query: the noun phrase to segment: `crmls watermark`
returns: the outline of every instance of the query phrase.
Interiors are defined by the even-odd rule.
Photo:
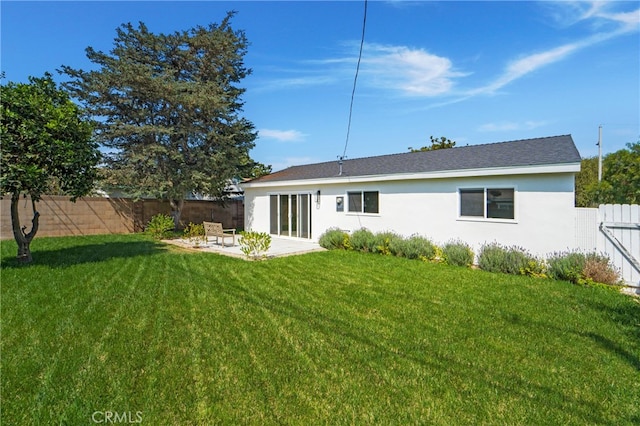
[[[94,423],[114,424],[119,423],[125,423],[129,424],[142,423],[142,412],[140,411],[133,412],[129,411],[125,412],[107,411],[96,411],[92,414],[91,418]]]

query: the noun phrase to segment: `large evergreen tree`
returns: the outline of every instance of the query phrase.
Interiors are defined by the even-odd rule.
[[[61,193],[69,194],[73,200],[90,192],[96,177],[96,169],[100,156],[97,146],[91,139],[92,131],[91,123],[81,120],[81,111],[69,98],[67,93],[57,88],[49,73],[42,78],[29,77],[29,83],[9,83],[3,87],[0,105],[1,120],[0,131],[2,162],[0,177],[0,195],[10,194],[12,227],[14,237],[18,245],[18,261],[31,262],[30,243],[38,231],[39,215],[36,202],[51,189],[52,180]],[[18,204],[21,196],[30,196],[34,214],[29,232],[21,225],[18,210]]]
[[[229,13],[221,23],[168,34],[154,34],[141,22],[136,29],[131,23],[118,27],[113,49],[107,54],[90,47],[86,49],[87,58],[99,68],[93,72],[63,66],[62,71],[72,78],[66,86],[98,121],[97,138],[109,151],[106,163],[110,171],[110,180],[124,190],[136,196],[148,195],[169,200],[176,226],[178,226],[185,197],[194,192],[223,198],[225,187],[230,179],[241,176],[256,165],[248,156],[256,137],[253,124],[241,116],[243,104],[241,97],[245,90],[237,85],[251,72],[242,63],[248,44],[244,32],[232,30],[230,23],[233,13]]]

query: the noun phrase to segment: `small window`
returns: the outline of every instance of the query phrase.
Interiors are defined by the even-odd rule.
[[[509,188],[503,189],[487,189],[487,217],[491,218],[514,219],[514,190]]]
[[[514,188],[483,188],[481,189],[462,189],[459,191],[460,195],[460,217],[475,217],[505,219],[514,219]]]
[[[366,191],[362,192],[358,191],[358,192],[347,192],[348,204],[348,212],[379,213],[379,191]]]
[[[465,216],[484,217],[484,189],[468,189],[460,190],[460,216]]]
[[[348,211],[351,212],[362,212],[362,193],[360,192],[349,192],[348,195]]]
[[[371,192],[364,192],[364,213],[378,213],[378,191],[373,191]]]

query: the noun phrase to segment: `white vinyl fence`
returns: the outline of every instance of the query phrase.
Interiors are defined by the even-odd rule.
[[[627,284],[636,288],[636,292],[640,293],[640,205],[601,205],[597,208],[576,208],[576,245],[578,249],[586,251],[593,251],[606,254],[620,271],[622,277]]]

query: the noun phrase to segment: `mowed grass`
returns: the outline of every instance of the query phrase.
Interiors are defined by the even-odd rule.
[[[91,424],[107,411],[129,414],[128,420],[154,425],[259,424],[640,424],[640,305],[636,299],[603,289],[580,287],[563,282],[502,275],[390,257],[335,251],[255,262],[204,253],[184,252],[137,235],[36,239],[32,244],[34,264],[17,266],[14,242],[2,241],[1,302],[1,424]]]

